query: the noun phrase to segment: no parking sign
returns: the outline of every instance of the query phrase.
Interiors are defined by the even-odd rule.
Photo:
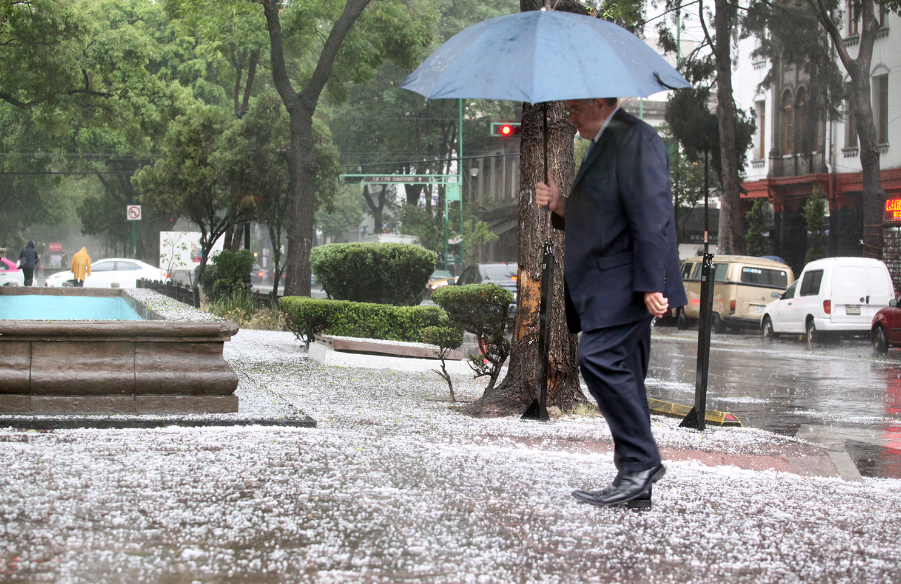
[[[136,220],[141,220],[141,205],[127,205],[127,220],[131,221]]]

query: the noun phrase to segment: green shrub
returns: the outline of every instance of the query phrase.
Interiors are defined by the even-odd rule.
[[[439,325],[445,313],[437,306],[397,306],[292,296],[280,298],[280,305],[287,317],[287,327],[302,341],[309,345],[317,334],[326,334],[359,338],[370,338],[411,342],[421,342],[420,332],[426,327]]]
[[[204,292],[212,302],[234,293],[247,287],[243,278],[251,272],[254,260],[252,252],[248,250],[242,250],[235,252],[228,250],[223,250],[212,259],[211,264],[207,266],[202,275],[200,283]]]
[[[443,317],[440,325],[426,327],[421,332],[421,338],[422,342],[436,346],[435,353],[440,360],[440,370],[434,370],[448,383],[451,401],[456,402],[451,376],[446,369],[446,358],[452,350],[459,348],[462,344],[464,339],[463,334],[463,330],[456,326],[452,325],[450,321],[447,317]]]
[[[502,367],[510,353],[511,344],[506,335],[507,326],[510,320],[509,311],[513,296],[511,292],[495,284],[477,284],[479,285],[449,286],[440,288],[432,293],[432,300],[446,311],[452,322],[475,335],[479,345],[480,354],[471,357],[470,364],[477,377],[489,376],[489,383],[486,389],[493,388]]]
[[[436,253],[416,245],[385,243],[349,243],[324,245],[313,248],[310,255],[312,271],[331,299],[401,306],[413,306],[421,303],[421,295],[436,264],[438,257]]]

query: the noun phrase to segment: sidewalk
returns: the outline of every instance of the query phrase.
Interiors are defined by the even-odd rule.
[[[654,508],[645,512],[587,507],[569,497],[572,489],[603,486],[613,478],[611,438],[601,416],[565,417],[549,425],[509,419],[475,419],[461,415],[447,399],[447,386],[435,373],[328,367],[312,362],[291,334],[242,331],[226,346],[226,357],[240,376],[241,414],[275,416],[299,408],[317,420],[317,428],[235,427],[30,431],[0,429],[0,582],[160,582],[243,583],[434,582],[438,583],[597,582],[901,582],[901,480],[843,481],[825,450],[813,444],[747,428],[709,428],[704,433],[678,428],[678,419],[655,416],[652,424],[669,472],[654,488]],[[474,400],[483,386],[468,375],[454,375],[458,400]]]

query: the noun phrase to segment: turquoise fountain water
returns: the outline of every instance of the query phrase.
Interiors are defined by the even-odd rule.
[[[120,297],[91,297],[23,295],[21,296],[0,296],[0,320],[120,320],[144,320]]]

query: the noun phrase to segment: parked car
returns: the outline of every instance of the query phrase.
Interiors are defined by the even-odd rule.
[[[456,285],[481,284],[496,284],[512,292],[515,304],[517,293],[518,263],[485,263],[483,264],[472,264],[465,268],[456,281]]]
[[[0,285],[5,286],[24,286],[24,274],[22,270],[16,267],[16,263],[6,258],[0,258]]]
[[[798,281],[787,289],[781,297],[766,308],[760,322],[762,334],[767,341],[782,333],[804,334],[810,347],[831,337],[850,334],[872,334],[872,324],[877,313],[894,299],[894,290],[888,269],[883,262],[870,258],[840,258],[824,258],[811,262],[805,266]]]
[[[138,279],[161,280],[161,269],[138,260],[125,258],[106,258],[91,263],[91,275],[86,276],[84,287],[103,288],[111,287],[115,284],[122,288],[135,288]],[[70,271],[62,271],[48,277],[45,281],[45,286],[52,287],[60,287],[71,285],[75,275]]]
[[[727,326],[757,328],[760,324],[760,318],[766,307],[778,298],[794,280],[794,273],[787,264],[759,257],[723,255],[714,257],[714,293],[712,318],[712,329],[718,333],[724,332]],[[679,328],[686,328],[690,322],[700,317],[701,276],[703,265],[703,256],[686,260],[682,265],[682,277],[688,303],[676,313]]]
[[[456,280],[450,272],[446,270],[435,270],[429,278],[426,288],[427,294],[430,294],[439,288],[449,285],[455,285]]]
[[[255,286],[261,286],[271,277],[268,271],[260,266],[259,264],[254,264],[252,268],[251,274],[251,284]]]
[[[871,327],[871,339],[874,349],[877,353],[887,353],[889,346],[901,346],[901,310],[897,299],[891,299],[888,306],[879,310],[874,317]]]

